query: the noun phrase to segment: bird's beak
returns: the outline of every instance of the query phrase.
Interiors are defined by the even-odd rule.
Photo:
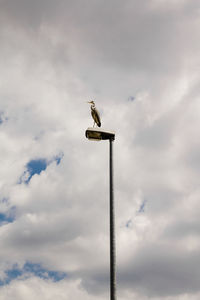
[[[91,104],[93,102],[90,101],[88,101],[86,102]]]

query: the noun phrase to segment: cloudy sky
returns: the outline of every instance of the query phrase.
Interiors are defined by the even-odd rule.
[[[200,117],[200,41],[199,37],[200,23],[200,3],[195,0],[56,0],[0,0],[0,203],[0,294],[2,300],[44,300],[63,299],[101,300],[108,299],[109,289],[108,141],[92,142],[85,139],[85,130],[93,125],[89,105],[85,102],[94,99],[102,118],[102,128],[115,131],[114,154],[118,294],[119,300],[200,300],[200,186],[199,182],[200,168],[200,141],[199,137]]]

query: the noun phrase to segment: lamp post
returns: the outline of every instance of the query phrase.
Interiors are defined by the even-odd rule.
[[[115,134],[114,132],[106,131],[95,128],[88,128],[85,133],[87,138],[90,140],[97,140],[95,141],[104,140],[109,140],[109,173],[110,203],[110,257],[110,300],[116,300],[116,260],[115,239],[115,228],[114,207],[114,198],[113,177],[113,142],[115,138]]]

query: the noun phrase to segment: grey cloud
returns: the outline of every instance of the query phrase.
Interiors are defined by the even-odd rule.
[[[200,259],[198,251],[196,252],[187,253],[180,248],[178,249],[172,245],[160,246],[156,244],[154,245],[145,245],[145,248],[139,250],[139,251],[136,255],[132,257],[132,261],[131,266],[126,266],[126,271],[121,270],[119,274],[119,283],[125,288],[133,289],[151,297],[158,297],[173,296],[188,293],[199,292],[199,284],[198,280],[199,276],[199,272],[198,263]]]
[[[144,187],[145,196],[147,200],[146,210],[151,214],[159,214],[161,211],[166,214],[170,214],[172,211],[174,207],[175,203],[180,202],[183,196],[183,194],[179,192],[175,189],[173,189],[169,186],[163,185],[160,183],[155,179],[155,181],[151,181],[151,184],[152,188],[146,189],[146,191]]]
[[[95,272],[85,269],[83,273],[77,274],[77,275],[81,276],[82,280],[81,281],[81,285],[89,294],[98,295],[102,295],[102,294],[106,295],[106,291],[108,294],[109,288],[109,269],[107,268],[102,269],[98,268],[95,270]]]
[[[185,62],[187,56],[198,52],[196,22],[193,15],[187,13],[184,3],[174,5],[172,9],[152,2],[147,4],[136,1],[128,1],[122,5],[120,1],[108,4],[102,1],[58,1],[58,3],[46,1],[26,2],[20,0],[18,5],[13,1],[5,1],[2,5],[2,15],[8,16],[4,20],[2,28],[6,28],[6,24],[12,24],[13,20],[16,20],[13,27],[13,38],[19,35],[20,27],[27,38],[25,46],[22,41],[12,46],[13,52],[22,53],[27,54],[25,48],[34,49],[29,55],[27,60],[30,64],[29,68],[34,69],[38,62],[46,60],[55,71],[57,76],[63,74],[68,70],[69,74],[78,74],[88,85],[95,95],[99,94],[103,95],[106,91],[119,96],[122,91],[118,88],[118,82],[127,93],[143,89],[150,89],[155,99],[161,97],[163,86],[166,90],[171,88],[171,81],[179,76],[181,77],[184,71],[183,65],[189,68],[192,62]],[[37,50],[30,44],[30,37],[37,46]],[[106,75],[110,77],[109,86],[105,79]],[[31,23],[35,24],[30,31],[29,28]],[[150,75],[153,69],[153,76]]]
[[[163,233],[163,239],[164,237],[168,238],[169,236],[170,240],[172,238],[176,239],[177,238],[181,238],[198,236],[200,233],[200,226],[199,221],[194,219],[195,220],[179,220],[173,223],[166,228]]]
[[[136,146],[147,147],[157,149],[157,150],[161,148],[161,149],[165,148],[165,150],[170,147],[173,139],[174,138],[173,133],[175,133],[175,128],[177,120],[171,116],[161,116],[161,118],[157,120],[151,125],[145,128],[146,127],[144,127],[139,130],[138,130],[137,134],[134,139],[134,143]]]
[[[177,67],[181,72],[181,65],[183,61],[186,49],[191,49],[196,36],[194,16],[187,15],[183,4],[180,10],[175,9],[167,10],[163,10],[157,3],[158,9],[151,1],[147,4],[136,1],[128,1],[122,5],[120,1],[107,3],[103,1],[59,1],[55,3],[54,1],[21,1],[4,1],[2,4],[2,14],[8,14],[8,22],[15,20],[26,30],[31,24],[39,26],[43,24],[52,25],[63,35],[63,41],[71,43],[76,51],[77,58],[81,59],[79,54],[83,52],[86,58],[98,61],[100,63],[117,66],[121,68],[130,68],[134,74],[137,70],[141,70],[145,73],[149,73],[152,67],[155,73],[166,72],[177,73]]]
[[[197,177],[200,170],[200,145],[199,141],[196,141],[195,146],[193,143],[192,148],[193,149],[188,149],[184,155],[184,160],[186,165],[193,171],[197,174]]]
[[[55,6],[55,1],[49,0],[51,1],[45,0],[39,1],[23,0],[19,0],[15,1],[11,0],[6,1],[2,0],[1,3],[1,14],[0,12],[1,19],[4,23],[4,27],[8,21],[8,26],[12,24],[16,26],[21,26],[24,30],[29,32],[30,29],[36,29],[47,19],[53,16],[56,12],[56,8],[59,7],[59,0]]]
[[[186,294],[191,294],[199,292],[199,280],[198,282],[199,275],[198,262],[200,258],[198,251],[186,252],[182,249],[169,244],[163,245],[158,243],[154,244],[142,246],[138,249],[135,255],[133,255],[129,261],[129,264],[117,269],[117,283],[121,291],[129,289],[141,297],[145,296],[154,299],[160,298],[168,296],[174,297]],[[81,285],[90,293],[94,294],[103,293],[107,290],[109,290],[109,270],[103,270],[97,267],[96,272],[88,272],[86,269],[82,275],[82,280]]]

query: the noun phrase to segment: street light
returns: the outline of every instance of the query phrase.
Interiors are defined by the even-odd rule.
[[[115,242],[115,227],[114,208],[113,177],[113,142],[115,138],[115,133],[113,132],[97,129],[99,128],[88,128],[85,133],[86,137],[90,140],[100,141],[101,140],[109,140],[109,146],[110,144],[109,151],[109,169],[110,197],[110,300],[116,300],[116,263]]]

